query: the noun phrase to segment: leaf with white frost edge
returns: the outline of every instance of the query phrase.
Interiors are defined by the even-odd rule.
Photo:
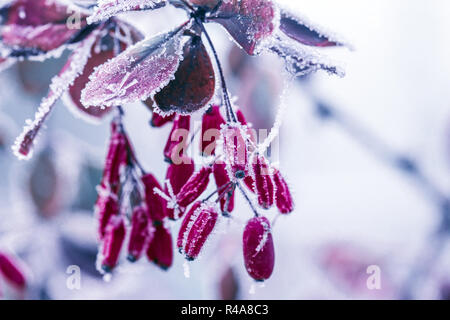
[[[100,0],[97,6],[94,10],[94,13],[86,20],[89,24],[97,22],[108,19],[120,13],[131,11],[148,10],[152,10],[164,7],[166,4],[166,0]]]
[[[83,90],[81,96],[81,101],[84,106],[96,106],[107,107],[145,100],[161,90],[173,79],[174,74],[177,70],[182,59],[183,51],[183,31],[186,26],[185,24],[171,32],[160,34],[140,42],[104,64],[96,68],[90,77],[90,81]]]

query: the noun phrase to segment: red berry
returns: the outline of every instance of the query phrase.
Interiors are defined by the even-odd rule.
[[[17,262],[17,261],[10,256],[0,252],[0,272],[6,280],[17,288],[21,290],[25,288],[26,284],[26,279],[24,274]]]
[[[206,241],[212,232],[216,224],[218,218],[218,214],[216,209],[214,205],[203,203],[201,207],[194,212],[191,222],[188,225],[187,230],[188,234],[184,236],[185,243],[184,244],[184,251],[186,258],[191,261],[196,259],[200,253],[206,242]]]
[[[131,226],[131,230],[129,242],[128,247],[128,260],[133,262],[139,260],[143,252],[148,245],[151,238],[150,222],[146,207],[142,205],[134,208],[132,217]]]
[[[190,116],[177,115],[174,120],[173,126],[167,141],[164,151],[164,157],[167,162],[172,163],[172,162],[179,163],[181,157],[185,155],[180,153],[186,148],[188,144],[188,139],[190,127]]]
[[[166,201],[159,195],[154,193],[154,188],[162,190],[161,186],[155,176],[151,174],[145,174],[141,179],[145,187],[145,199],[149,215],[152,221],[162,222],[166,216]]]
[[[193,216],[196,212],[196,210],[200,208],[202,204],[202,201],[198,201],[193,204],[184,218],[181,225],[178,236],[177,241],[177,246],[180,252],[184,251],[183,250],[183,244],[185,236],[187,237],[187,231],[189,224],[192,220]]]
[[[210,175],[212,172],[212,167],[206,166],[199,171],[193,174],[177,195],[177,201],[178,205],[182,207],[186,207],[195,201],[206,189],[209,183]]]
[[[275,260],[274,246],[269,221],[264,217],[256,217],[247,222],[247,224],[243,236],[243,251],[245,266],[247,271],[252,278],[258,281],[263,281],[269,278],[273,272]]]
[[[223,127],[221,132],[223,140],[223,149],[225,157],[225,162],[227,165],[228,169],[235,178],[241,179],[245,177],[247,171],[248,155],[247,139],[246,134],[242,127],[238,125],[230,125],[226,127]]]
[[[281,214],[287,214],[292,213],[294,209],[294,205],[292,197],[287,183],[281,174],[279,170],[275,169],[274,171],[273,178],[274,184],[275,182],[276,191],[275,195],[276,205]]]
[[[111,217],[119,213],[119,205],[116,194],[107,194],[106,190],[101,190],[94,209],[95,213],[98,223],[98,236],[101,241],[105,237],[106,228]],[[101,194],[105,192],[106,194]]]
[[[153,112],[153,115],[150,123],[152,127],[160,128],[161,127],[170,122],[174,120],[176,114],[174,113],[171,115],[167,116],[163,116],[155,112]]]
[[[125,237],[126,230],[125,229],[125,225],[122,217],[116,215],[111,218],[106,229],[103,245],[103,250],[102,269],[108,272],[112,271],[117,264],[121,250]]]
[[[252,167],[253,167],[253,178],[255,182],[257,196],[259,205],[264,209],[268,209],[273,206],[274,202],[274,185],[272,179],[271,171],[266,159],[262,156],[258,155],[255,162]]]
[[[192,159],[188,157],[184,157],[181,164],[171,164],[168,169],[166,176],[166,180],[169,180],[171,186],[173,191],[174,195],[178,194],[183,186],[184,186],[195,171],[195,165]],[[181,217],[184,212],[183,212],[182,208],[178,208],[177,218],[175,215],[175,210],[167,208],[166,211],[167,215],[170,219],[175,220]],[[165,193],[170,195],[169,191],[166,184],[165,189]]]
[[[203,115],[202,122],[201,149],[201,155],[208,156],[215,155],[215,152],[217,141],[220,137],[221,126],[226,123],[220,112],[220,106],[213,106]]]
[[[166,270],[172,266],[173,260],[173,252],[172,237],[169,231],[161,224],[156,225],[152,240],[149,245],[147,249],[147,258],[163,269]]]
[[[118,193],[120,186],[120,171],[123,166],[126,165],[128,156],[128,139],[123,133],[119,131],[118,124],[113,121],[111,127],[112,132],[109,144],[107,155],[105,162],[103,176],[101,185],[106,189],[116,194]]]

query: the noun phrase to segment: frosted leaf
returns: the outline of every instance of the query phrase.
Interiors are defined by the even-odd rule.
[[[184,58],[174,76],[174,79],[154,97],[156,103],[160,110],[167,112],[174,111],[186,114],[192,113],[206,106],[214,95],[215,89],[215,77],[214,70],[209,55],[204,46],[200,37],[194,36],[184,45]]]
[[[148,10],[152,10],[160,8],[165,6],[167,2],[164,0],[99,0],[97,6],[94,10],[94,13],[87,20],[89,24],[108,19],[120,13],[130,11]]]
[[[258,54],[265,42],[269,40],[278,26],[278,18],[279,14],[276,6],[269,0],[242,0],[240,1],[224,1],[218,9],[209,19],[224,26],[225,28],[234,39],[248,54],[253,55]]]
[[[144,40],[131,47],[115,58],[98,67],[90,77],[90,81],[82,92],[81,101],[85,106],[107,106],[120,105],[133,102],[140,100],[145,100],[166,86],[173,77],[179,65],[182,58],[182,33],[184,26],[173,31],[155,36],[151,38]]]
[[[286,61],[286,70],[295,76],[303,76],[319,70],[324,70],[330,73],[342,77],[346,74],[343,68],[335,64],[312,48],[301,44],[283,35],[279,34],[277,36],[270,46],[270,50]]]
[[[296,16],[285,10],[281,10],[280,26],[280,30],[291,38],[306,45],[321,47],[340,46],[345,46],[352,48],[346,41],[339,36],[319,26],[316,26],[303,17]]]
[[[81,92],[84,88],[89,80],[89,76],[97,66],[101,65],[111,59],[115,56],[115,39],[119,40],[121,50],[125,50],[129,46],[138,41],[141,40],[141,34],[131,26],[122,22],[120,22],[115,32],[106,30],[103,30],[104,35],[98,39],[91,49],[91,55],[83,71],[70,87],[63,97],[63,101],[68,108],[75,116],[93,124],[97,124],[108,114],[113,110],[109,108],[103,108],[96,106],[85,107],[80,101],[81,96]]]
[[[85,16],[79,9],[68,2],[52,0],[39,0],[29,1],[17,0],[10,5],[2,8],[2,18],[0,29],[0,37],[3,46],[10,49],[10,55],[14,57],[25,57],[41,55],[57,49],[66,44],[73,42],[77,37],[85,31],[83,29],[86,25]],[[67,23],[75,12],[79,14],[80,20],[76,28],[70,28],[70,24]]]
[[[20,159],[31,159],[34,142],[39,132],[52,110],[56,102],[70,86],[83,70],[90,56],[92,47],[96,39],[96,32],[79,44],[60,73],[52,79],[48,96],[43,99],[35,115],[34,120],[27,120],[22,133],[17,138],[12,148],[15,155]]]

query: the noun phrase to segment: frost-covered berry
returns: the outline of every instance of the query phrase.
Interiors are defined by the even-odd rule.
[[[124,222],[122,217],[116,215],[111,218],[108,224],[103,242],[102,260],[101,265],[103,270],[107,272],[111,272],[117,264],[125,237],[126,231]]]
[[[177,115],[174,120],[172,128],[164,149],[164,160],[170,163],[174,162],[179,163],[179,159],[184,155],[182,153],[189,143],[188,139],[190,128],[190,116],[181,115]]]
[[[252,278],[258,281],[263,281],[268,279],[272,274],[274,267],[275,259],[274,246],[269,221],[264,217],[256,217],[247,222],[243,236],[243,251],[245,266],[247,271]]]
[[[245,185],[246,185],[248,189],[254,193],[256,192],[255,189],[255,183],[253,177],[251,175],[247,175],[243,180]]]
[[[200,207],[196,209],[190,220],[183,238],[183,250],[187,260],[193,261],[197,258],[214,228],[217,222],[218,216],[217,210],[215,204],[203,203]]]
[[[153,115],[150,123],[152,127],[159,128],[170,122],[174,120],[175,116],[175,113],[169,116],[163,116],[155,112],[153,112]]]
[[[112,126],[112,132],[109,144],[107,155],[105,162],[103,176],[102,180],[101,185],[105,188],[116,194],[118,193],[120,185],[120,172],[122,167],[127,164],[128,152],[128,140],[124,133],[120,132],[117,128],[117,124],[113,123]]]
[[[186,207],[188,206],[201,196],[201,195],[206,189],[209,183],[211,172],[212,174],[212,168],[209,166],[205,166],[197,172],[193,174],[187,182],[182,188],[176,197],[178,205],[182,207]]]
[[[133,262],[139,260],[143,252],[147,247],[151,239],[152,235],[149,217],[146,206],[142,206],[142,205],[134,208],[132,217],[131,226],[131,231],[128,246],[128,260]]]
[[[259,205],[264,209],[268,209],[273,206],[274,202],[274,187],[271,170],[267,161],[264,156],[257,155],[255,161],[252,166],[253,170],[253,178],[255,182],[256,191]]]
[[[177,239],[177,247],[180,252],[183,252],[183,244],[185,235],[187,235],[187,229],[189,225],[196,210],[200,208],[202,204],[202,201],[196,201],[191,207],[185,216],[180,227]]]
[[[195,170],[195,166],[194,162],[191,158],[187,157],[183,157],[181,163],[179,164],[172,163],[169,167],[166,174],[166,180],[168,180],[175,196],[179,193],[182,187],[186,184],[189,179],[193,174]],[[174,209],[170,208],[166,208],[166,213],[170,220],[174,220],[179,219],[182,215],[184,210],[181,208]],[[167,184],[166,185],[164,190],[166,194],[170,195]]]
[[[155,228],[151,242],[150,242],[146,252],[148,260],[153,262],[161,268],[165,270],[169,269],[172,265],[173,261],[173,251],[172,236],[169,230],[165,226],[161,224],[156,224]]]
[[[248,158],[247,135],[245,131],[246,127],[242,126],[239,124],[229,124],[222,127],[221,133],[223,141],[223,149],[225,158],[225,162],[229,171],[232,175],[238,179],[242,179],[245,177],[247,170]]]
[[[290,192],[289,187],[287,183],[283,177],[278,169],[275,169],[273,175],[273,180],[275,184],[276,190],[275,197],[276,205],[281,214],[287,214],[292,213],[294,209],[294,205],[292,196]]]
[[[152,221],[156,221],[160,222],[163,221],[166,215],[165,201],[157,194],[155,194],[154,189],[156,188],[162,190],[161,186],[155,176],[151,174],[145,174],[141,179],[145,187],[145,199],[149,215]]]
[[[0,252],[0,274],[10,283],[19,289],[24,289],[26,285],[26,278],[24,273],[16,260],[9,255]]]
[[[220,203],[221,211],[225,214],[231,213],[234,209],[234,197],[235,197],[233,185],[231,185],[231,180],[226,169],[226,165],[222,163],[215,163],[213,167],[213,174],[215,179],[216,185],[219,191],[219,196],[223,196],[220,199]]]
[[[214,105],[204,114],[202,119],[201,152],[202,155],[207,156],[215,155],[215,152],[217,141],[220,137],[221,126],[226,123],[220,112],[220,107],[215,105]]]
[[[100,191],[94,210],[96,218],[98,223],[98,236],[101,241],[104,237],[106,232],[106,228],[111,217],[119,213],[119,204],[116,195],[107,193],[103,194],[104,190]]]

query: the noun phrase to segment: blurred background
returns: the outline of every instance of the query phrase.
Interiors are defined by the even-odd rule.
[[[296,209],[290,216],[276,218],[275,211],[266,214],[277,221],[273,229],[276,253],[276,264],[273,276],[262,286],[254,286],[243,266],[241,238],[244,223],[252,214],[243,199],[237,196],[236,223],[223,223],[204,251],[200,260],[190,265],[190,278],[184,277],[183,257],[177,254],[173,268],[166,273],[144,260],[133,265],[123,261],[110,282],[105,282],[95,269],[96,245],[93,206],[96,199],[95,186],[99,183],[109,134],[108,121],[96,126],[76,118],[60,101],[40,138],[35,156],[28,162],[19,161],[12,154],[10,147],[27,118],[31,118],[42,97],[46,95],[50,80],[64,64],[64,59],[51,59],[44,63],[22,62],[0,74],[0,250],[14,254],[22,260],[28,283],[25,292],[3,284],[3,298],[52,299],[395,299],[450,299],[450,251],[447,245],[450,226],[450,44],[450,2],[445,0],[378,0],[315,0],[293,1],[285,0],[280,2],[330,30],[343,35],[355,46],[355,52],[344,49],[325,49],[324,53],[343,64],[348,74],[343,79],[320,73],[288,83],[281,63],[271,56],[248,58],[237,49],[220,27],[208,26],[219,49],[232,93],[257,129],[271,128],[279,105],[283,103],[287,106],[279,139],[279,164],[295,195]],[[147,124],[152,114],[142,104],[125,106],[125,122],[138,157],[146,168],[163,180],[166,168],[161,152],[171,126],[156,130]],[[122,16],[150,35],[169,28],[183,20],[183,13],[172,8],[154,12],[130,14]],[[72,290],[67,287],[68,269],[72,264],[81,267],[81,290]],[[366,286],[369,265],[380,267],[381,290],[371,290]],[[179,225],[174,224],[172,230],[175,235]]]

